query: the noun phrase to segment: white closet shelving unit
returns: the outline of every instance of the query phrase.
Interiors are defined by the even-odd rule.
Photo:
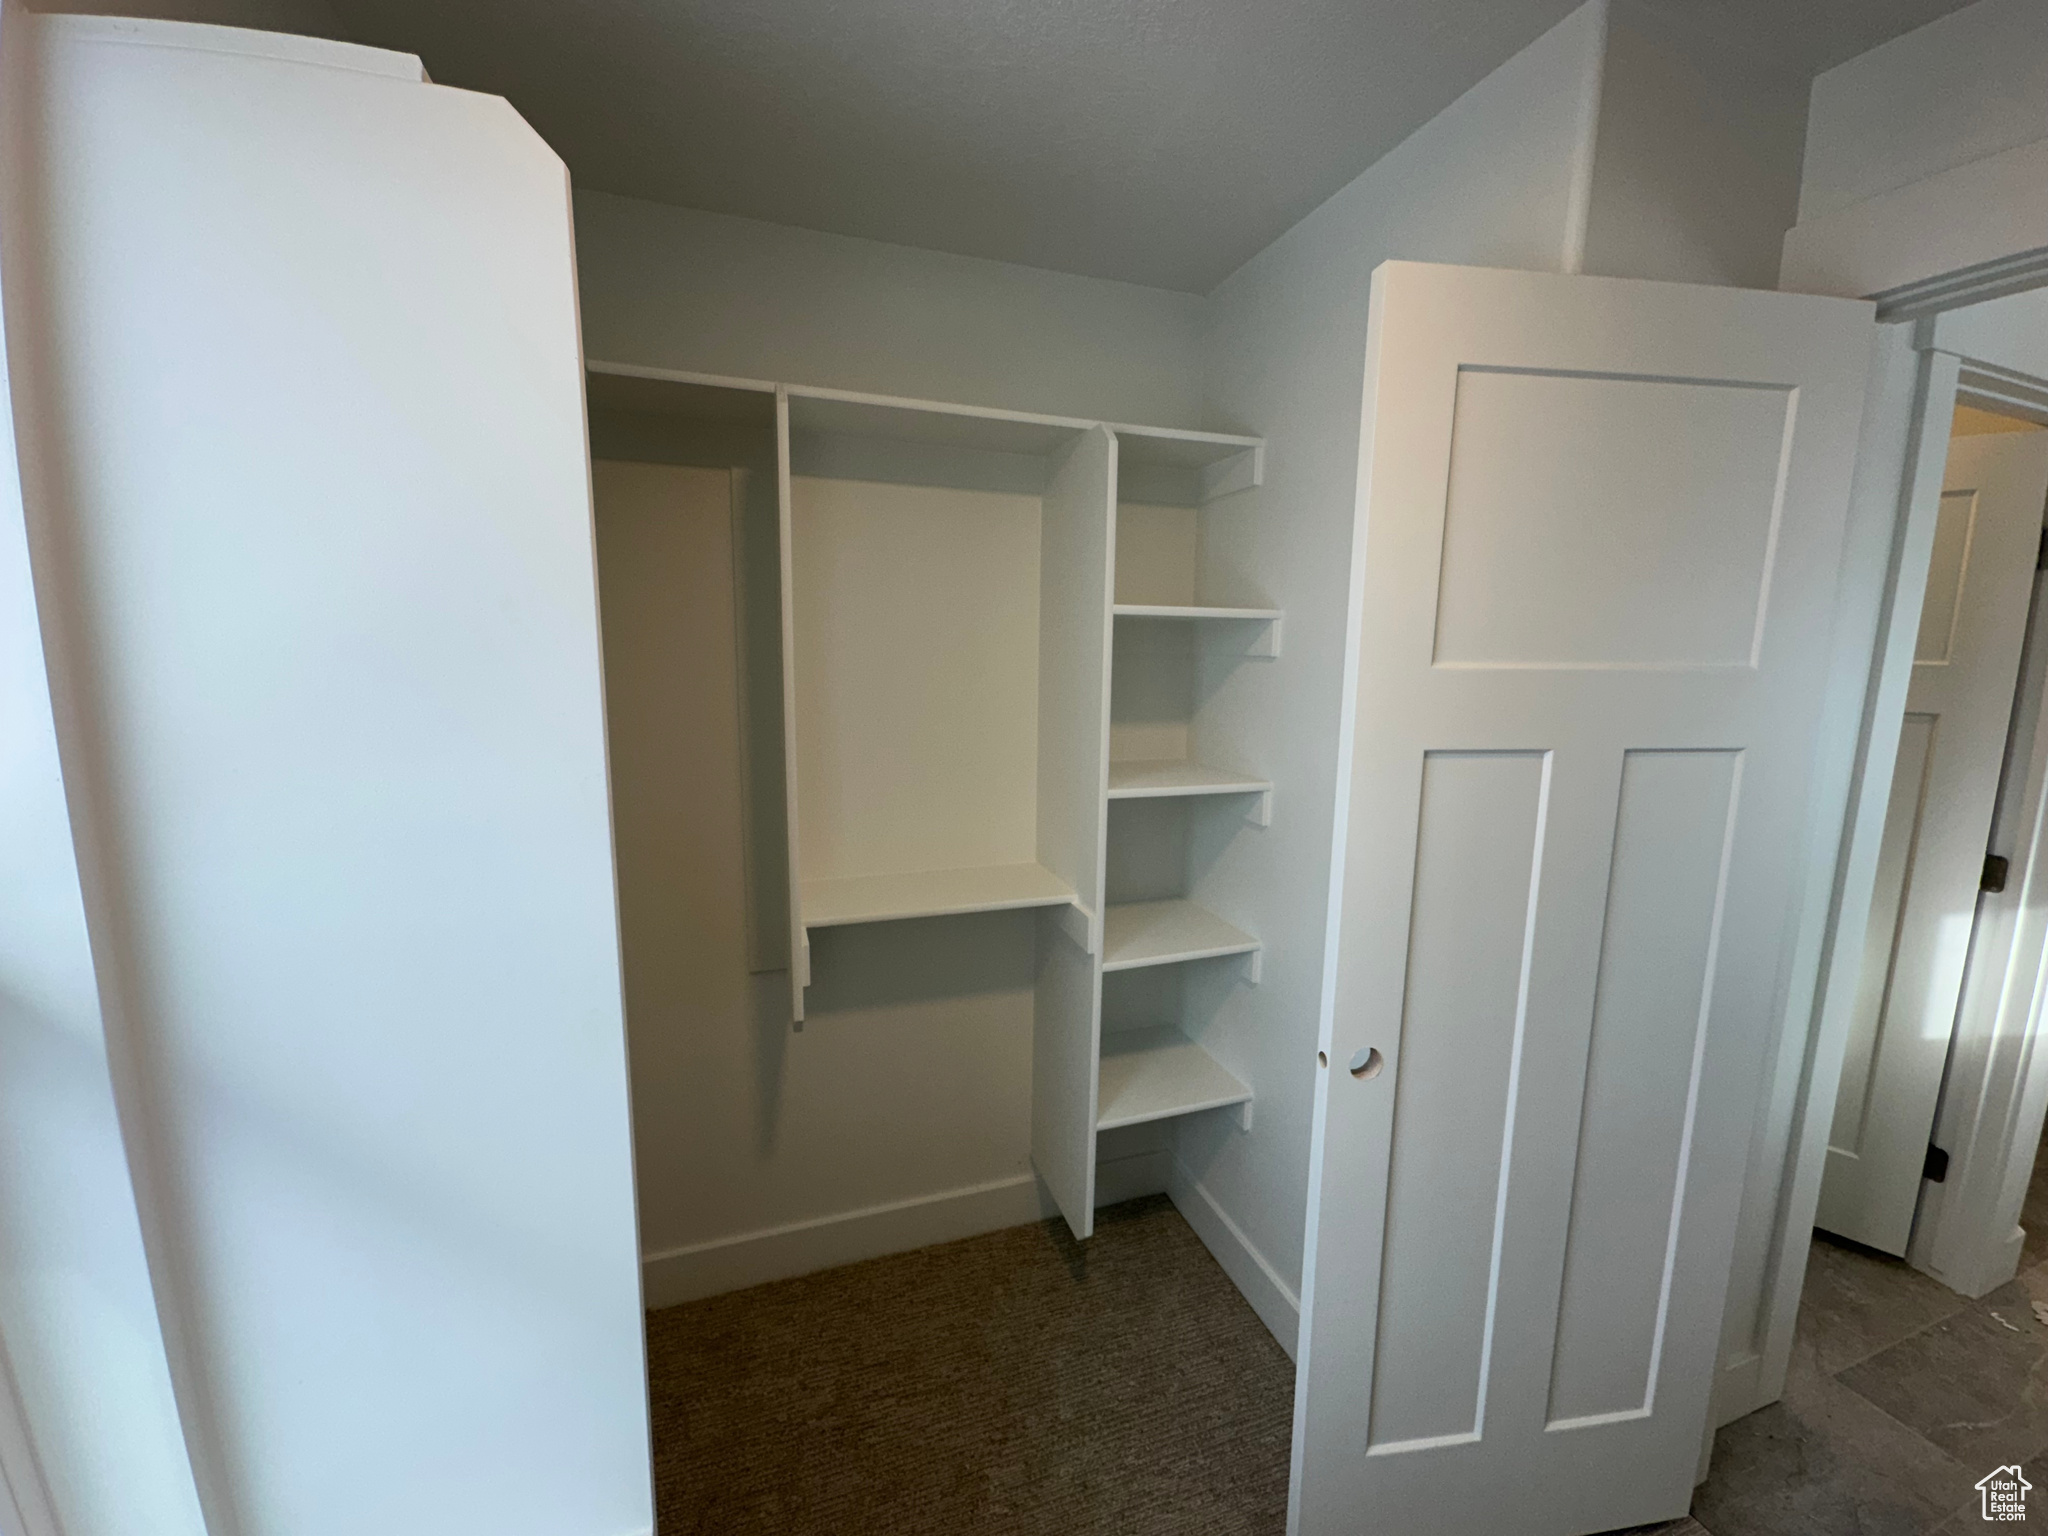
[[[1112,902],[1112,806],[1236,808],[1249,826],[1268,823],[1274,785],[1242,764],[1198,761],[1188,751],[1193,693],[1133,672],[1154,713],[1180,716],[1146,731],[1120,732],[1112,703],[1122,646],[1143,656],[1148,635],[1186,682],[1193,658],[1277,656],[1282,612],[1249,594],[1198,591],[1194,576],[1202,517],[1257,515],[1243,501],[1262,481],[1262,442],[784,385],[776,391],[793,1015],[802,1023],[820,929],[1039,908],[1033,1051],[1033,1161],[1078,1236],[1091,1233],[1097,1132],[1234,1106],[1249,1126],[1251,1091],[1184,1031],[1171,986],[1150,989],[1145,1017],[1105,1016],[1105,977],[1129,970],[1232,962],[1257,981],[1260,940],[1182,893]]]
[[[1270,824],[1274,785],[1249,762],[1251,744],[1219,738],[1203,716],[1207,690],[1240,667],[1280,655],[1283,613],[1206,555],[1204,533],[1210,519],[1257,517],[1252,495],[1263,479],[1263,447],[1257,440],[1124,430],[1119,433],[1118,509],[1112,586],[1113,684],[1103,959],[1105,981],[1097,1125],[1103,1131],[1233,1106],[1249,1130],[1253,1098],[1247,1085],[1199,1043],[1199,1022],[1191,1017],[1192,978],[1204,972],[1210,988],[1258,982],[1263,951],[1241,893],[1201,890],[1189,849],[1203,832],[1212,840]]]

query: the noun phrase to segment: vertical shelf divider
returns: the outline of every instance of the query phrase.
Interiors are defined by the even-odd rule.
[[[804,1000],[810,977],[809,942],[802,915],[797,764],[793,544],[789,391],[778,385],[775,398],[783,709],[790,943],[790,977],[793,1023],[800,1029],[804,1016]]]
[[[1041,547],[1038,774],[1038,861],[1076,890],[1078,908],[1041,915],[1036,976],[1032,1124],[1033,1162],[1077,1238],[1092,1234],[1101,1016],[1101,979],[1109,736],[1109,691],[1117,446],[1115,436],[1099,424],[1083,431],[1051,473],[1044,496]]]

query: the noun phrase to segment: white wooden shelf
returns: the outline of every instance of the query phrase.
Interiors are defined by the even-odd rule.
[[[1271,782],[1183,760],[1113,761],[1109,764],[1108,799],[1129,799],[1237,795],[1257,796],[1249,820],[1261,828],[1271,824],[1273,786]]]
[[[1113,799],[1232,794],[1269,793],[1273,787],[1271,782],[1209,767],[1196,762],[1176,760],[1113,761],[1109,763],[1108,796]]]
[[[1102,970],[1106,972],[1238,954],[1257,954],[1261,942],[1189,900],[1172,900],[1112,905],[1105,910]]]
[[[1039,456],[1062,452],[1078,432],[1086,431],[1093,423],[1080,419],[806,386],[792,385],[787,388],[791,430]]]
[[[1159,605],[1118,603],[1112,608],[1116,617],[1167,619],[1271,622],[1281,620],[1284,610],[1268,608],[1232,607],[1204,605]]]
[[[1074,889],[1037,863],[1033,863],[801,881],[801,919],[805,929],[881,921],[1071,904],[1077,900]]]
[[[1097,1128],[1104,1130],[1239,1104],[1248,1118],[1252,1091],[1176,1028],[1165,1026],[1104,1035],[1100,1067]]]
[[[1231,624],[1255,624],[1261,627],[1246,654],[1276,658],[1280,654],[1284,613],[1281,609],[1203,605],[1168,605],[1115,603],[1112,612],[1118,618],[1205,622],[1210,621]]]

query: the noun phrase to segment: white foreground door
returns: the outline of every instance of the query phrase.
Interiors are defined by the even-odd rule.
[[[27,204],[8,204],[7,317],[33,316],[28,366],[11,376],[39,547],[35,595],[71,657],[57,679],[63,762],[130,1158],[191,1472],[214,1536],[648,1536],[653,1508],[590,497],[568,187],[563,165],[501,99],[426,84],[416,59],[338,44],[160,21],[33,17],[35,91],[24,99]],[[162,1521],[71,1536],[140,1536],[176,1528]]]
[[[1683,1515],[1697,1465],[1763,1050],[1785,1008],[1792,925],[1846,506],[1873,325],[1868,305],[1792,295],[1394,263],[1374,273],[1334,896],[1298,1373],[1293,1524],[1300,1532],[1564,1536]]]
[[[1913,1223],[1967,958],[2009,726],[2048,494],[2048,432],[1960,437],[1951,445],[1858,987],[1816,1221],[1822,1229],[1903,1256]]]

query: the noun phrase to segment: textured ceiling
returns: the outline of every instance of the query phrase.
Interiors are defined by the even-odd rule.
[[[1576,0],[329,0],[347,37],[420,54],[436,81],[504,94],[566,159],[578,186],[823,230],[1201,293],[1574,7]],[[1774,61],[1809,75],[1959,6],[1962,0],[1675,0],[1691,18],[1731,22]]]

